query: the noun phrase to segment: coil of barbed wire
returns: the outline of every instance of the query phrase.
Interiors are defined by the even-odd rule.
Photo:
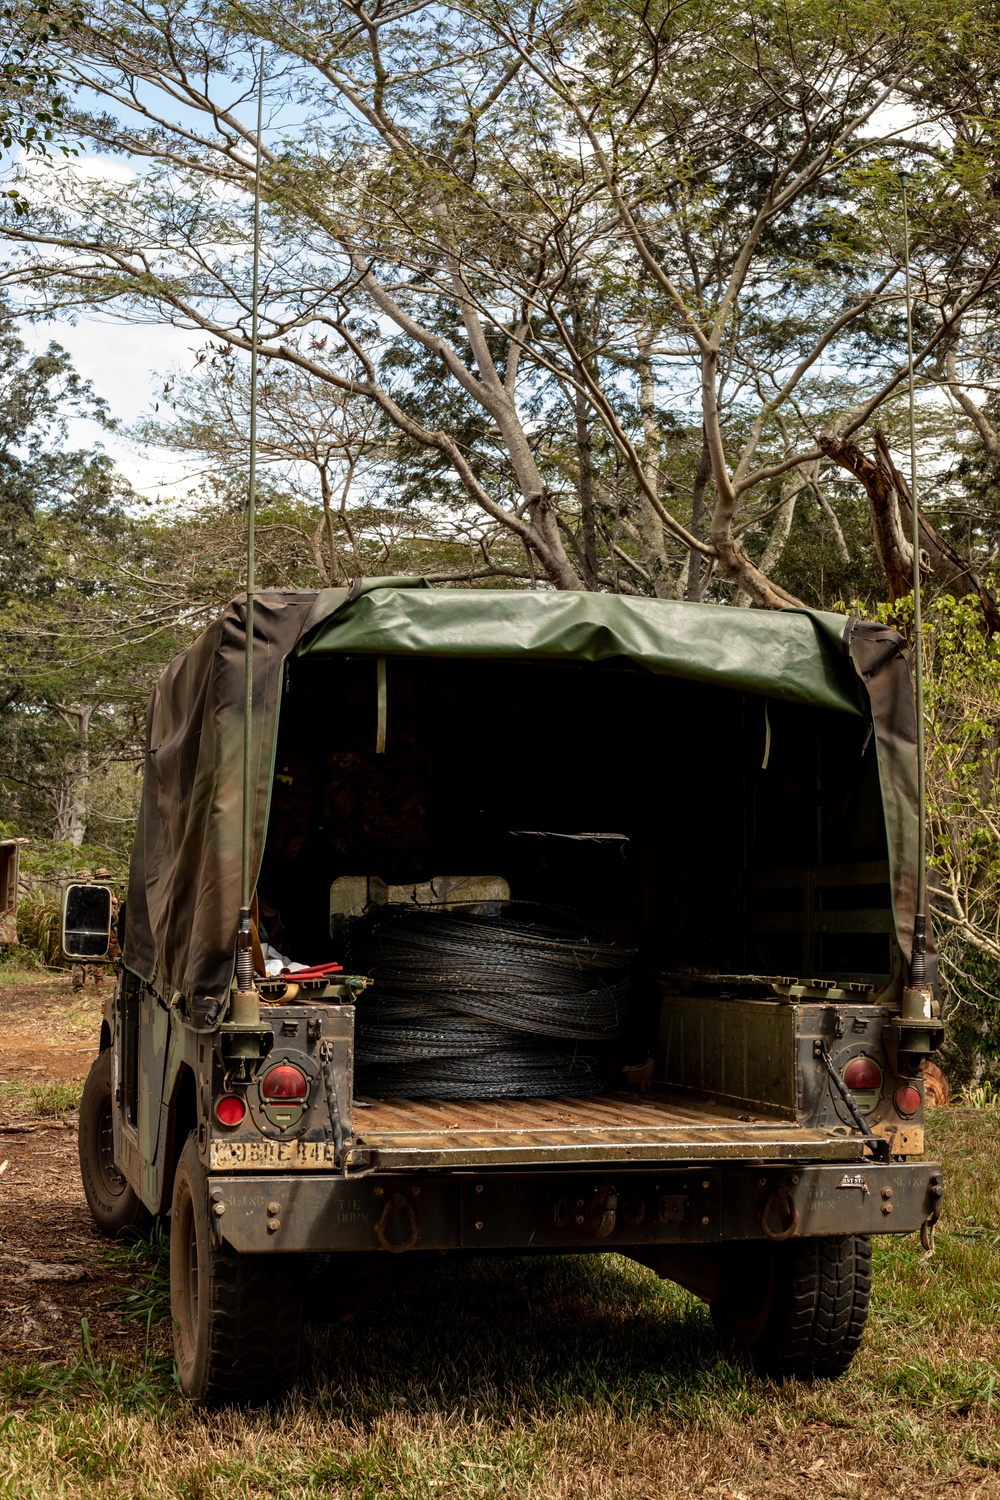
[[[421,1097],[490,1099],[509,1097],[549,1097],[600,1092],[602,1085],[595,1058],[550,1050],[534,1051],[529,1044],[511,1042],[506,1045],[496,1044],[462,1056],[377,1058],[373,1056],[357,1067],[358,1092],[381,1098]]]
[[[535,910],[506,907],[499,916],[411,911],[382,920],[354,936],[351,965],[372,975],[375,982],[358,1011],[356,1053],[359,1090],[383,1096],[495,1097],[588,1093],[601,1088],[598,1061],[577,1044],[606,1045],[618,1034],[628,994],[628,951],[590,938],[577,924],[540,920]]]

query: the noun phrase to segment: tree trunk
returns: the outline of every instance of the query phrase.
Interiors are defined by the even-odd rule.
[[[797,468],[786,475],[782,484],[781,497],[767,543],[759,565],[761,572],[767,575],[780,563],[791,531],[798,496],[808,483],[808,477]]]
[[[710,452],[716,492],[716,499],[709,532],[709,540],[715,549],[720,569],[757,607],[769,609],[800,607],[802,602],[771,582],[744,552],[735,537],[733,527],[740,498],[727,464],[717,392],[718,354],[716,347],[707,347],[702,353],[702,407],[706,442]]]
[[[87,797],[90,779],[89,733],[94,709],[92,704],[80,707],[68,708],[62,707],[59,711],[63,719],[75,733],[76,747],[67,760],[68,780],[57,794],[55,823],[53,835],[56,842],[67,842],[77,849],[85,842],[88,823],[88,808]]]
[[[893,462],[884,434],[877,432],[875,436],[876,458],[870,459],[852,442],[825,433],[820,437],[819,444],[825,452],[858,478],[868,493],[876,551],[888,581],[890,603],[913,592],[912,507],[909,486]],[[975,595],[981,606],[988,631],[991,635],[1000,629],[1000,609],[968,561],[962,558],[936,530],[922,511],[919,516],[919,532],[923,567],[926,563],[946,589],[956,597]]]
[[[321,576],[325,576],[326,586],[338,586],[341,581],[341,571],[339,553],[336,545],[332,515],[332,492],[327,465],[321,463],[318,467],[320,480],[323,515],[323,525],[329,557],[329,567],[321,569]]]
[[[703,426],[702,433],[702,449],[692,491],[691,533],[700,540],[705,540],[707,509],[705,501],[708,482],[712,472],[711,455]],[[692,549],[689,553],[687,575],[684,597],[692,602],[701,602],[710,574],[710,564],[701,554]]]
[[[582,562],[583,580],[587,589],[593,591],[599,587],[598,573],[597,530],[594,503],[594,468],[589,405],[583,392],[586,372],[583,367],[582,358],[575,358],[575,369],[578,385],[570,391],[574,415],[578,467],[582,541]],[[571,310],[574,350],[578,353],[585,348],[586,337],[583,314],[574,288]]]
[[[586,401],[579,391],[573,393],[573,399],[579,480],[579,494],[581,517],[582,545],[582,559],[585,584],[589,591],[598,588],[597,533],[594,508],[594,473],[590,426]]]
[[[834,541],[839,555],[845,564],[850,564],[851,557],[841,524],[832,506],[820,487],[818,472],[811,481],[811,487],[821,512],[834,535]]]
[[[868,496],[875,551],[888,583],[890,602],[910,594],[913,588],[913,560],[912,547],[904,531],[900,514],[898,493],[892,466],[884,463],[880,457],[871,460],[854,442],[831,433],[822,433],[817,442],[824,453],[850,472],[861,482]]]
[[[789,537],[798,496],[809,481],[801,470],[795,469],[786,474],[782,483],[781,498],[777,506],[772,527],[759,564],[760,572],[767,577],[780,562]],[[752,604],[751,596],[741,591],[736,600],[737,607],[747,608]]]
[[[642,460],[643,472],[653,492],[659,496],[660,436],[655,403],[655,387],[651,359],[652,335],[645,335],[638,344],[639,399],[644,441]],[[639,488],[638,493],[638,532],[646,568],[652,581],[655,595],[659,598],[677,598],[677,585],[671,574],[662,522],[646,494]]]
[[[969,561],[964,559],[939,533],[922,510],[918,518],[921,552],[927,556],[933,573],[954,597],[974,595],[979,599],[990,636],[1000,629],[1000,611],[995,600],[980,580]],[[896,469],[883,434],[876,431],[875,446],[881,460],[892,472],[898,497],[901,521],[908,535],[912,535],[913,517],[912,499],[909,487],[903,475]]]

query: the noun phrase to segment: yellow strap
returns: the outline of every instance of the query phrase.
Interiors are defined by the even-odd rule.
[[[378,656],[377,661],[377,720],[376,753],[384,753],[386,740],[387,704],[387,685],[386,660],[385,656]]]

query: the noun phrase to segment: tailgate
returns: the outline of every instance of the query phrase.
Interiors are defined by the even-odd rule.
[[[765,1113],[659,1092],[649,1096],[614,1094],[576,1098],[477,1101],[405,1100],[360,1101],[355,1105],[352,1165],[389,1170],[425,1168],[507,1166],[572,1163],[737,1160],[855,1161],[864,1158],[865,1144],[859,1136],[803,1126],[774,1113]]]

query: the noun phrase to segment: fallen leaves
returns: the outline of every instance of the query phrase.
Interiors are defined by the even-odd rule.
[[[7,1256],[1,1256],[0,1261],[9,1266],[18,1268],[20,1274],[13,1279],[36,1282],[45,1281],[77,1282],[86,1279],[88,1272],[82,1264],[51,1261],[43,1261]]]

